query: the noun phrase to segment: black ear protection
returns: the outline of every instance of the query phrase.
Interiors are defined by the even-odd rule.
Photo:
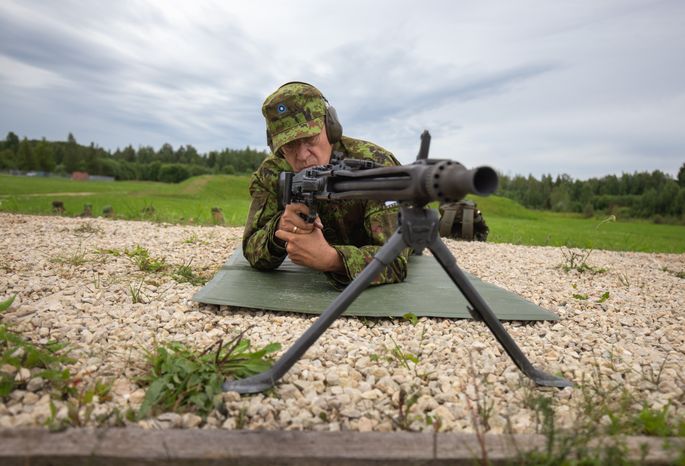
[[[327,136],[329,143],[332,144],[339,142],[342,136],[343,129],[336,112],[335,108],[329,104],[328,100],[322,95],[324,101],[326,106],[326,110],[324,120]],[[266,138],[269,148],[273,151],[273,144],[271,135],[267,126],[266,133]],[[291,81],[280,86],[279,89],[290,84],[302,84],[307,86],[314,87],[311,84],[299,81]]]

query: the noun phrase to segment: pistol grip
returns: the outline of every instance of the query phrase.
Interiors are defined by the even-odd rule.
[[[311,210],[309,214],[299,213],[300,217],[308,223],[314,223],[315,220],[317,216],[317,213],[315,212],[312,213]]]

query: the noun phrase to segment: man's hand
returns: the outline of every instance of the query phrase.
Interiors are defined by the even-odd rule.
[[[299,228],[300,223],[294,222],[286,218],[285,225],[294,225],[290,230],[280,229],[275,232],[276,237],[286,242],[286,252],[293,263],[305,266],[323,272],[345,273],[343,261],[336,250],[328,243],[323,235],[321,222],[319,218],[312,224],[308,224],[295,213],[294,215],[304,224],[309,226],[308,230],[303,226]],[[300,204],[292,204],[301,206],[305,209],[297,211],[308,212],[307,207]],[[282,223],[286,213],[281,218]]]
[[[278,227],[278,229],[286,232],[301,233],[311,233],[316,228],[323,229],[323,226],[318,216],[314,222],[315,223],[307,223],[300,214],[307,215],[309,214],[309,209],[306,205],[297,203],[285,205],[284,213],[281,216]]]

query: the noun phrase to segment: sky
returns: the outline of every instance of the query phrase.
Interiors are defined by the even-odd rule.
[[[675,176],[685,159],[685,1],[631,0],[542,0],[482,1],[448,0],[249,1],[159,0],[140,1],[0,0],[0,138],[10,131],[30,139],[66,140],[70,131],[80,144],[95,144],[110,150],[127,146],[192,145],[201,153],[228,148],[267,148],[261,106],[266,96],[286,81],[306,81],[318,87],[336,109],[346,135],[372,141],[393,152],[402,163],[412,163],[418,151],[421,131],[428,129],[432,136],[430,157],[456,159],[468,167],[486,164],[507,175],[567,174],[576,179],[657,169]]]

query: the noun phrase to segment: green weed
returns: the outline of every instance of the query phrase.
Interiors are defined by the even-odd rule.
[[[392,341],[394,346],[389,350],[389,354],[388,361],[394,361],[398,363],[409,371],[413,369],[409,366],[409,362],[414,363],[414,369],[419,362],[419,358],[411,353],[404,351],[397,343],[392,337],[390,337]]]
[[[16,297],[16,295],[15,295],[10,298],[4,301],[0,302],[0,312],[4,312],[6,310],[10,308]]]
[[[536,423],[536,432],[544,435],[546,441],[544,450],[529,452],[522,452],[512,464],[539,465],[567,465],[571,466],[615,464],[620,465],[641,464],[647,451],[641,451],[643,458],[630,457],[625,441],[625,436],[650,436],[664,438],[685,436],[685,418],[670,415],[669,405],[656,408],[650,406],[640,394],[628,390],[622,382],[622,377],[609,379],[601,374],[597,363],[593,368],[593,375],[591,379],[584,378],[574,390],[579,391],[577,404],[573,405],[573,426],[569,429],[562,429],[557,426],[556,414],[557,402],[553,395],[540,393],[527,384],[524,391],[523,405],[534,412]],[[658,381],[664,363],[653,377]],[[616,371],[620,372],[617,361],[612,358],[612,364],[616,364]]]
[[[148,250],[140,245],[136,245],[132,250],[126,250],[125,253],[136,265],[142,272],[159,272],[165,270],[168,266],[163,258],[160,259],[151,257]]]
[[[207,282],[203,277],[197,275],[190,266],[192,259],[187,263],[180,266],[176,269],[172,275],[172,278],[179,283],[189,283],[196,286],[203,285]]]
[[[107,255],[111,255],[115,257],[120,257],[122,253],[123,252],[118,249],[114,248],[99,248],[101,249],[96,249],[94,252],[97,254]]]
[[[419,369],[420,358],[418,354],[414,354],[403,349],[392,336],[389,336],[392,342],[392,347],[384,347],[384,355],[382,359],[390,363],[403,367],[408,371],[412,372],[415,376],[421,379],[426,380],[430,374],[426,372],[420,372]],[[426,330],[425,325],[421,330],[418,347],[421,353],[425,340]],[[370,360],[375,362],[380,360],[381,356],[375,353],[370,355]],[[411,316],[416,317],[412,314],[406,314],[402,317],[414,325]]]
[[[603,303],[609,299],[610,295],[611,294],[607,291],[603,293],[597,301],[599,303]]]
[[[199,238],[198,234],[193,233],[192,235],[184,240],[183,243],[188,244],[208,244],[207,242]]]
[[[658,390],[661,383],[661,378],[667,362],[668,358],[667,356],[661,363],[655,371],[653,366],[649,364],[645,364],[641,365],[639,373],[642,377],[642,379],[652,384],[654,388]],[[633,370],[637,372],[634,368]]]
[[[158,345],[154,350],[145,353],[151,369],[141,380],[144,385],[148,385],[144,400],[138,413],[138,418],[143,418],[149,415],[169,411],[190,411],[205,416],[215,407],[217,396],[223,392],[222,385],[227,378],[239,379],[267,370],[273,362],[269,355],[281,349],[280,343],[271,343],[256,351],[250,351],[250,341],[243,338],[244,331],[228,342],[219,341],[199,353],[178,342],[174,342]]]
[[[31,380],[40,378],[50,392],[51,400],[60,400],[67,404],[67,416],[58,418],[57,408],[54,402],[50,402],[50,415],[45,424],[52,430],[60,430],[72,426],[80,427],[93,422],[100,425],[108,421],[112,415],[119,415],[117,410],[109,410],[103,415],[91,416],[98,403],[110,400],[109,394],[111,384],[95,380],[92,384],[79,389],[82,380],[73,378],[69,369],[65,367],[77,361],[70,357],[67,345],[56,341],[50,341],[41,345],[32,343],[9,329],[5,324],[0,324],[0,401],[4,401],[16,390],[26,390]],[[14,300],[13,297],[0,303],[0,312],[9,308]],[[25,374],[21,377],[17,377],[18,374]]]
[[[403,388],[400,389],[398,404],[398,415],[392,418],[392,421],[396,428],[407,431],[412,430],[411,425],[417,416],[410,416],[410,412],[412,408],[417,402],[419,398],[419,392],[413,386],[412,389],[409,393]]]
[[[105,232],[100,226],[95,226],[91,223],[84,223],[74,230],[74,233],[78,235],[86,235],[101,234]]]
[[[135,304],[140,303],[145,304],[145,297],[142,291],[142,288],[144,284],[144,280],[141,279],[135,286],[132,282],[129,285],[129,292],[131,296],[132,303]]]
[[[37,345],[25,340],[24,338],[8,329],[6,325],[0,323],[0,365],[3,369],[0,373],[0,399],[4,399],[16,389],[24,389],[29,380],[18,380],[13,374],[23,369],[28,369],[31,373],[31,377],[40,377],[51,385],[61,393],[69,393],[70,374],[68,369],[63,369],[64,365],[76,362],[66,354],[64,350],[66,345],[52,341],[44,345]]]
[[[77,251],[71,254],[61,254],[53,257],[49,260],[54,263],[66,265],[70,265],[76,267],[83,265],[87,262],[86,255],[88,253],[79,248]]]
[[[50,415],[45,423],[49,430],[54,431],[61,431],[69,427],[84,427],[93,422],[97,425],[103,425],[111,416],[118,416],[119,412],[118,409],[108,410],[105,414],[97,416],[93,416],[94,409],[98,403],[109,401],[112,399],[110,393],[112,385],[110,382],[105,382],[96,380],[90,384],[85,385],[79,389],[74,386],[71,391],[71,396],[66,400],[67,416],[62,418],[58,417],[58,408],[51,399],[50,406]],[[116,425],[120,425],[124,422],[119,418]]]
[[[412,326],[416,326],[418,322],[418,318],[415,314],[411,313],[406,313],[401,317],[403,318],[411,323]]]
[[[593,274],[603,273],[607,270],[603,268],[593,267],[587,264],[587,260],[592,252],[592,249],[575,249],[567,247],[562,247],[561,251],[565,261],[560,266],[566,273],[574,270],[580,273],[589,272]]]

